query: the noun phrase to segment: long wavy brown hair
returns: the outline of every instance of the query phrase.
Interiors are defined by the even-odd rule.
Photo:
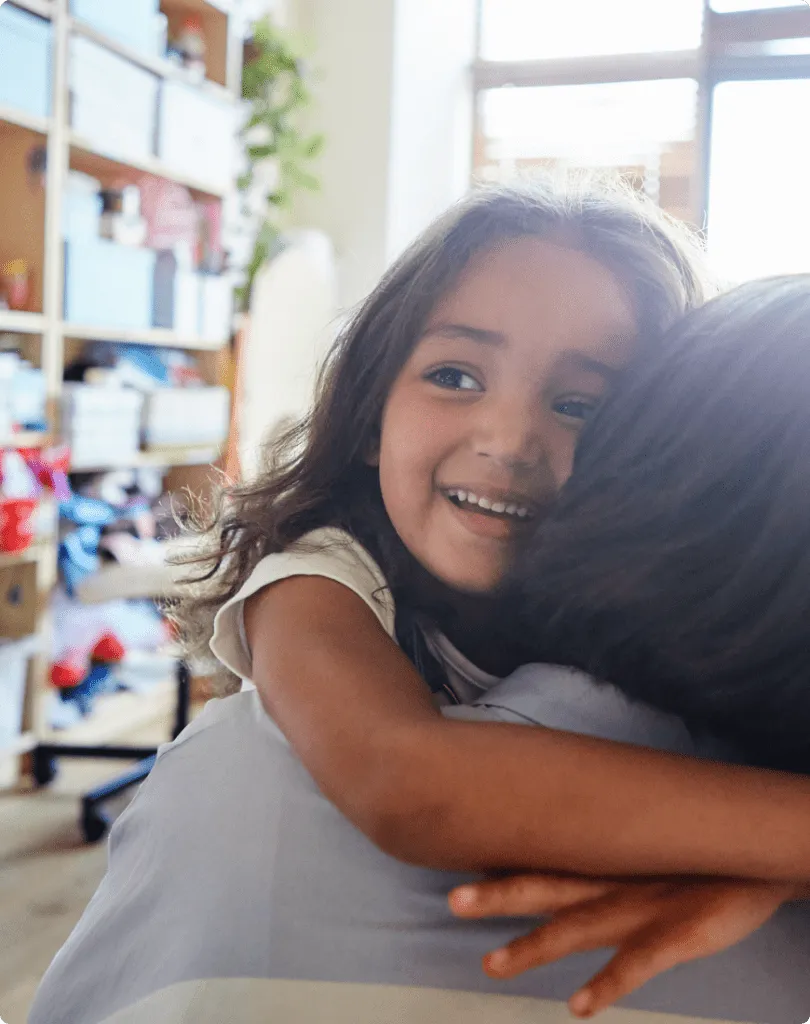
[[[412,588],[413,561],[394,531],[383,508],[377,470],[365,461],[378,436],[384,404],[393,383],[418,340],[435,303],[449,291],[474,256],[506,240],[531,236],[553,240],[593,257],[622,281],[633,301],[643,341],[652,341],[684,311],[701,303],[707,293],[700,244],[689,231],[621,182],[567,177],[508,187],[479,187],[436,221],[391,267],[340,333],[321,371],[311,412],[268,443],[263,471],[250,483],[224,489],[207,521],[199,525],[203,548],[189,564],[194,567],[173,611],[188,650],[195,656],[206,656],[215,612],[240,589],[260,559],[283,549],[316,527],[339,526],[359,540],[377,558],[397,602],[398,626],[419,601]]]

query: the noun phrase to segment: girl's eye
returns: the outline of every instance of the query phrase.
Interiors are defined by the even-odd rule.
[[[574,396],[570,397],[564,397],[556,400],[553,405],[554,412],[567,419],[575,421],[584,422],[588,420],[596,409],[597,403],[595,400]]]
[[[427,379],[445,389],[452,390],[483,391],[482,386],[472,375],[458,368],[450,366],[443,366],[427,374]]]

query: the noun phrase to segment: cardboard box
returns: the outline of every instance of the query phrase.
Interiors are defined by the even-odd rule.
[[[37,638],[32,637],[21,641],[0,643],[0,751],[12,745],[22,732],[23,717],[29,660],[38,648]]]
[[[37,565],[34,561],[0,567],[0,636],[4,639],[18,639],[34,633],[36,629],[38,604],[37,597]]]

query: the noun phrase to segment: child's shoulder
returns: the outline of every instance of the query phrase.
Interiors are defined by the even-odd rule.
[[[211,649],[217,659],[236,675],[246,679],[250,679],[250,656],[245,639],[243,619],[244,603],[252,596],[268,586],[290,577],[305,575],[322,577],[341,583],[363,600],[374,613],[388,634],[394,638],[395,608],[393,598],[381,569],[365,548],[346,531],[335,527],[324,527],[307,533],[283,551],[265,556],[256,565],[237,593],[219,609],[215,618]]]

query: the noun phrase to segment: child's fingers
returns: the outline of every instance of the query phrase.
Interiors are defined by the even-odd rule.
[[[666,935],[658,942],[651,936],[642,934],[630,944],[625,945],[602,970],[569,1000],[569,1008],[574,1016],[586,1018],[609,1007],[620,999],[641,987],[654,977],[691,958],[681,948]]]
[[[740,941],[763,924],[792,893],[791,887],[760,883],[716,883],[692,884],[662,895],[659,912],[649,917],[648,923],[630,931],[614,957],[588,984],[569,1001],[571,1012],[580,1017],[591,1016],[644,985],[655,976],[683,963],[711,955]]]
[[[457,917],[476,918],[499,916],[534,916],[552,913],[570,906],[602,896],[614,889],[618,883],[607,881],[598,881],[573,877],[539,874],[513,876],[459,887],[451,891],[449,898],[450,909]]]
[[[608,897],[604,900],[598,900],[563,911],[549,922],[487,955],[483,961],[484,971],[492,977],[511,978],[530,969],[556,962],[572,954],[598,949],[619,946],[647,923],[649,916],[643,907],[628,904],[616,907],[610,906]]]

